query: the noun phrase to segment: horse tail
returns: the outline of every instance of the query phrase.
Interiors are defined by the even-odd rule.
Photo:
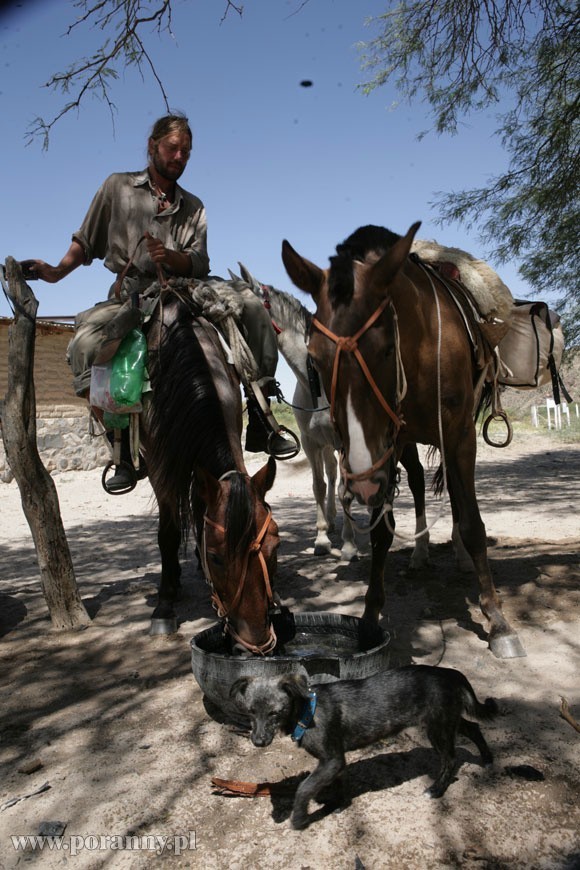
[[[444,489],[444,482],[443,467],[441,463],[440,463],[433,475],[431,483],[431,489],[436,496],[441,496]],[[436,456],[439,452],[438,447],[431,446],[428,450],[426,458],[429,465],[433,464]]]
[[[226,556],[228,561],[233,560],[239,552],[246,553],[249,549],[250,544],[256,535],[256,527],[252,501],[246,476],[242,474],[231,475],[231,484],[225,520],[226,530]]]
[[[485,382],[481,393],[477,407],[474,414],[474,420],[477,421],[479,417],[483,415],[492,408],[494,393],[494,388],[493,383]]]

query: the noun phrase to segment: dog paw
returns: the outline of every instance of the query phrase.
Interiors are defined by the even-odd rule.
[[[294,813],[291,817],[291,826],[296,830],[302,830],[306,828],[308,823],[308,817],[305,815],[300,814],[300,815]]]
[[[442,797],[445,792],[445,788],[434,785],[431,786],[425,789],[424,793],[429,797],[433,799],[437,799]]]

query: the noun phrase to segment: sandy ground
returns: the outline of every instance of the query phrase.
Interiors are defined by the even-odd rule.
[[[148,627],[158,579],[155,508],[147,481],[126,497],[110,498],[100,489],[100,471],[55,476],[81,593],[94,621],[85,632],[57,636],[51,631],[39,585],[35,555],[15,483],[0,486],[0,678],[2,689],[0,756],[0,867],[142,868],[154,866],[317,870],[321,868],[580,868],[580,735],[559,714],[561,696],[568,700],[572,714],[580,720],[580,572],[577,553],[580,534],[580,445],[520,434],[505,451],[481,447],[477,478],[481,510],[488,530],[490,560],[509,620],[517,627],[528,657],[500,662],[487,650],[474,576],[456,571],[449,539],[450,521],[447,508],[431,533],[430,569],[409,573],[410,544],[399,539],[388,559],[388,597],[383,623],[392,635],[391,665],[416,662],[457,667],[468,676],[480,698],[497,697],[502,715],[483,729],[496,758],[493,768],[482,768],[471,746],[460,745],[458,777],[441,800],[429,800],[423,793],[437,766],[425,736],[414,730],[348,757],[352,805],[338,814],[313,805],[314,821],[304,833],[289,827],[292,787],[315,762],[287,738],[279,738],[266,750],[255,749],[244,735],[210,718],[191,670],[189,639],[214,622],[206,587],[189,553],[185,561],[185,594],[179,606],[179,633],[173,638],[149,638]],[[270,500],[282,533],[277,588],[284,602],[296,611],[335,611],[360,615],[369,566],[368,545],[361,539],[361,561],[348,565],[339,563],[340,535],[334,534],[335,553],[325,558],[313,557],[314,513],[307,462],[301,457],[281,465]],[[291,797],[229,798],[212,794],[211,776],[288,783]],[[17,851],[10,837],[38,834],[47,821],[66,826],[60,850]],[[402,486],[397,515],[400,529],[413,529],[408,490]],[[182,838],[154,851],[153,836]],[[435,516],[439,505],[429,500],[429,517]]]

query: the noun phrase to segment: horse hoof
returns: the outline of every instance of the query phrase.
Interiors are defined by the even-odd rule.
[[[358,561],[360,557],[358,550],[355,548],[348,547],[346,548],[342,547],[340,561],[343,563],[349,563],[354,561]]]
[[[152,618],[149,632],[149,636],[169,635],[177,633],[177,619],[175,616],[170,618]]]
[[[489,642],[490,649],[495,656],[499,658],[508,658],[525,657],[527,654],[516,633],[490,637]]]
[[[331,544],[329,540],[328,543],[315,543],[314,548],[314,556],[327,556],[331,554]]]

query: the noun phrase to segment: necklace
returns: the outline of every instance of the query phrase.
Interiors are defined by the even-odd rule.
[[[166,210],[171,204],[169,197],[151,178],[151,190],[153,198],[157,200],[158,204],[158,212]]]

